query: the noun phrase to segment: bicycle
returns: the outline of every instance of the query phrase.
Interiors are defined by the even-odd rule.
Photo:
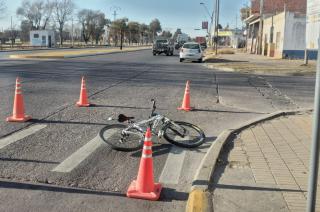
[[[118,121],[121,124],[114,124],[106,126],[100,130],[99,134],[103,141],[110,145],[112,149],[123,151],[133,151],[141,149],[143,145],[145,132],[149,126],[150,127],[152,134],[156,136],[160,139],[163,137],[169,142],[178,146],[186,148],[193,148],[199,146],[205,142],[205,135],[203,131],[197,126],[190,123],[179,121],[173,121],[166,117],[155,112],[156,108],[156,102],[153,98],[151,101],[153,102],[152,111],[149,119],[138,122],[133,121],[134,117],[128,117],[122,114],[118,115]],[[113,121],[113,118],[109,119]],[[128,124],[124,124],[125,121]]]

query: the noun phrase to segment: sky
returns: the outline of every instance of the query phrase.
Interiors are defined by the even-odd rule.
[[[106,14],[107,18],[113,20],[113,8],[118,8],[117,14],[118,12],[117,18],[127,17],[130,20],[148,24],[156,17],[160,20],[163,30],[168,30],[173,33],[177,28],[181,28],[183,32],[192,37],[206,35],[206,31],[202,30],[194,30],[201,28],[202,21],[207,21],[210,19],[204,7],[199,2],[204,2],[210,12],[213,10],[215,0],[136,0],[73,0],[77,6],[77,10],[88,9],[100,10]],[[240,26],[239,10],[243,5],[248,4],[249,0],[220,0],[220,22],[224,28],[227,24],[233,29],[236,25]],[[7,11],[3,19],[0,20],[0,30],[10,28],[10,18],[13,17],[13,23],[18,26],[21,20],[15,15],[16,8],[22,5],[22,0],[6,0]]]

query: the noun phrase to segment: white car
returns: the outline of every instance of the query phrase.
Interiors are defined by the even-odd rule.
[[[201,48],[200,44],[199,44],[195,42],[187,42],[181,47],[180,52],[180,62],[183,62],[184,60],[188,60],[202,62],[203,54],[203,52]]]

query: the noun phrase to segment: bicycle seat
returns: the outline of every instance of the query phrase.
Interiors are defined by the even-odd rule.
[[[122,122],[120,123],[127,121],[128,121],[135,118],[136,117],[128,117],[123,114],[120,114],[118,117],[118,122]]]

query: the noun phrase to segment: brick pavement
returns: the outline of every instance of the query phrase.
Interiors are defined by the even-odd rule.
[[[214,177],[214,205],[215,211],[278,211],[305,211],[307,194],[308,172],[310,150],[312,126],[311,122],[312,118],[312,114],[295,115],[282,117],[261,123],[243,131],[233,140],[226,145],[220,159],[220,164]],[[232,185],[231,189],[234,193],[231,195],[226,193],[226,189],[218,185]],[[259,196],[265,200],[258,203],[256,199],[248,198],[253,196]],[[320,195],[318,195],[317,211],[320,211]],[[238,203],[244,199],[249,202],[246,203]],[[233,207],[229,206],[231,202],[235,203]],[[240,190],[236,186],[242,186]],[[238,177],[242,182],[236,180]],[[274,206],[267,206],[274,203]],[[267,204],[265,205],[258,205],[256,204]]]

